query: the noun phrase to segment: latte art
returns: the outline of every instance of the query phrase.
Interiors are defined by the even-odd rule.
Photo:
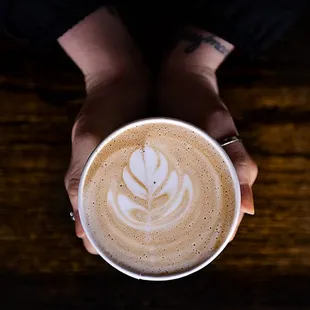
[[[177,275],[195,268],[213,256],[227,238],[235,216],[236,199],[232,176],[217,149],[196,131],[164,121],[131,127],[115,134],[107,139],[104,145],[95,152],[85,178],[83,189],[83,214],[88,234],[96,247],[110,263],[139,277],[144,276],[160,277],[166,275]]]
[[[147,231],[163,228],[167,228],[172,225],[175,225],[188,209],[191,204],[193,196],[193,186],[189,175],[178,175],[177,171],[170,169],[167,159],[161,152],[148,146],[146,146],[133,152],[130,158],[129,163],[123,170],[122,178],[127,188],[123,193],[118,193],[110,189],[107,196],[107,200],[121,221],[135,229]],[[140,203],[133,201],[130,196],[139,197]],[[129,191],[129,196],[125,194]]]

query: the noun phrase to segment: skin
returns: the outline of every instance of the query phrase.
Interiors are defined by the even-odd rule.
[[[65,185],[74,211],[76,235],[81,238],[87,251],[95,255],[96,252],[85,235],[79,219],[77,197],[79,180],[84,166],[88,157],[95,147],[109,134],[119,127],[126,123],[146,116],[147,101],[150,88],[148,72],[140,53],[118,16],[105,8],[101,8],[88,16],[58,39],[58,42],[83,73],[85,81],[86,95],[85,103],[77,117],[72,130],[72,150],[71,161],[65,179]],[[190,122],[200,127],[217,140],[237,134],[237,130],[228,109],[219,97],[215,71],[233,49],[231,44],[203,30],[191,27],[187,30],[206,39],[193,48],[187,38],[180,38],[172,51],[168,54],[163,62],[157,85],[157,103],[162,115],[176,118]],[[254,214],[253,194],[251,189],[257,175],[257,167],[240,141],[224,147],[235,167],[240,181],[242,200],[242,209],[239,219],[239,224],[244,214]]]

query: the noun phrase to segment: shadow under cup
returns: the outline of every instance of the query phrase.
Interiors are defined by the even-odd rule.
[[[134,122],[117,130],[100,143],[90,156],[84,168],[79,185],[78,198],[79,215],[86,235],[101,257],[118,270],[136,279],[159,281],[177,279],[198,271],[214,260],[223,250],[231,239],[236,228],[241,206],[240,187],[235,169],[227,154],[217,142],[203,131],[190,124],[177,120],[162,118],[152,118]],[[212,188],[208,184],[215,184]],[[183,174],[180,179],[180,170]],[[180,143],[181,147],[175,145]]]

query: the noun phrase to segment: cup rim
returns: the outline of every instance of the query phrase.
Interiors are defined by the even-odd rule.
[[[219,143],[205,132],[196,126],[181,120],[163,117],[152,117],[131,122],[117,129],[101,142],[98,145],[89,156],[81,174],[78,190],[78,210],[81,223],[87,237],[92,245],[103,259],[117,270],[129,276],[139,280],[160,281],[165,281],[177,279],[185,277],[198,271],[209,265],[212,261],[216,259],[225,248],[231,239],[238,224],[238,220],[241,208],[241,198],[240,185],[236,171],[231,160],[226,152]],[[103,147],[116,137],[125,131],[131,128],[148,124],[155,124],[157,123],[170,124],[180,126],[195,132],[209,142],[216,150],[222,158],[226,165],[232,178],[235,195],[235,207],[233,220],[228,234],[225,240],[213,255],[195,267],[185,271],[170,275],[162,275],[156,276],[139,274],[126,269],[109,258],[104,252],[100,250],[95,241],[86,222],[83,204],[83,192],[85,180],[88,173],[88,171],[94,160]]]

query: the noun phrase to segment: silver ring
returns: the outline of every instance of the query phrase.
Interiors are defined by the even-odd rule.
[[[220,140],[219,143],[222,147],[229,145],[235,142],[240,142],[241,140],[240,136],[238,135],[234,136],[231,136],[227,138]]]
[[[75,218],[73,210],[72,212],[71,210],[70,214],[69,214],[72,221],[75,221]]]

